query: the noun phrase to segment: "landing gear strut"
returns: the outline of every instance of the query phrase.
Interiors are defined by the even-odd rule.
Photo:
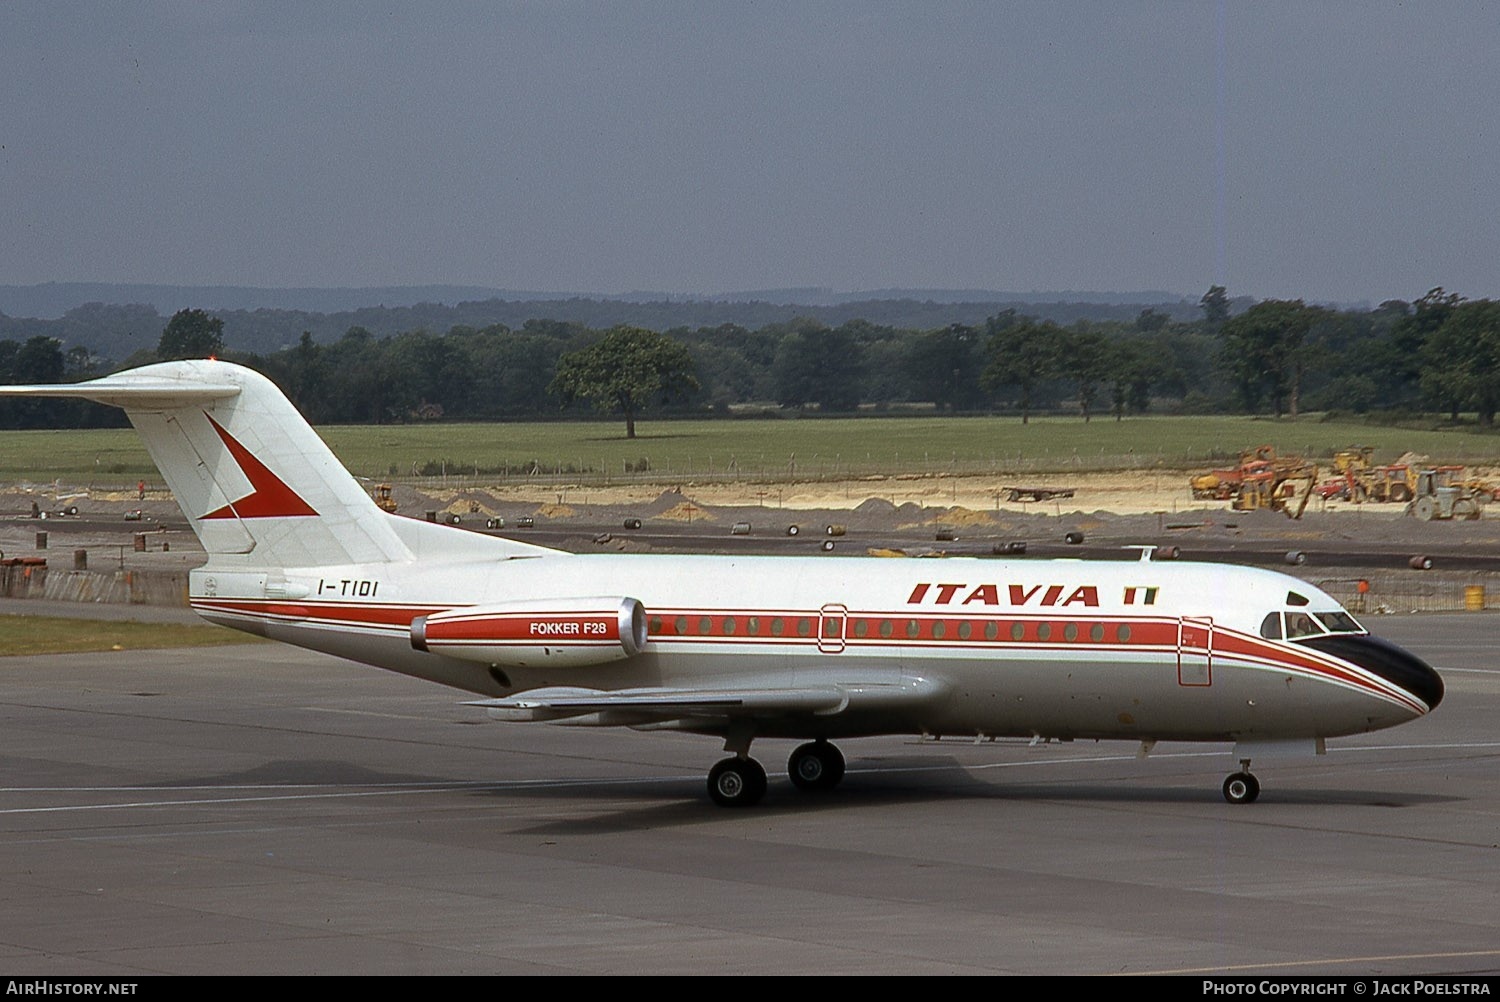
[[[826,740],[821,739],[798,747],[792,753],[788,761],[788,775],[795,787],[805,791],[827,791],[833,789],[843,778],[845,771],[845,761],[840,751]]]
[[[1249,770],[1250,760],[1244,758],[1241,762],[1241,771],[1230,775],[1225,779],[1222,789],[1225,800],[1232,804],[1245,804],[1255,802],[1260,792],[1260,783]]]

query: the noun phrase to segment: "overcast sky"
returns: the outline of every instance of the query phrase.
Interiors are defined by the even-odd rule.
[[[1500,294],[1500,7],[1492,3],[495,3],[8,2],[0,6],[0,284],[72,281],[319,286],[460,283],[543,290],[714,292],[790,286],[984,288],[1002,290],[1166,290],[1196,297],[1213,282],[1238,295],[1348,301],[1416,298],[1435,284],[1474,298]]]

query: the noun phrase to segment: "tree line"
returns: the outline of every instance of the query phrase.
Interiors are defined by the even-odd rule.
[[[1130,320],[1079,319],[1066,324],[1006,309],[975,323],[916,330],[851,318],[834,326],[809,316],[750,328],[732,323],[651,331],[625,324],[599,330],[577,322],[531,319],[518,325],[455,326],[440,334],[420,329],[381,337],[356,324],[335,339],[320,341],[307,331],[289,348],[261,354],[237,352],[223,343],[223,322],[198,309],[174,314],[154,345],[117,364],[44,335],[0,343],[0,382],[64,382],[158,359],[215,355],[243,362],[271,376],[314,423],[378,423],[441,419],[484,420],[579,415],[594,406],[632,419],[642,413],[731,414],[749,405],[826,413],[920,405],[951,413],[1070,413],[1085,419],[1151,412],[1297,415],[1305,411],[1469,414],[1492,426],[1500,399],[1500,301],[1468,300],[1438,287],[1413,302],[1390,300],[1371,310],[1336,310],[1295,300],[1265,300],[1237,310],[1221,286],[1206,291],[1190,320],[1147,307]],[[0,425],[37,427],[106,421],[100,410],[68,402],[25,400],[0,403]]]

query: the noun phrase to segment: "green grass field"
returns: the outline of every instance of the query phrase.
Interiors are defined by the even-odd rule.
[[[340,458],[359,476],[375,479],[441,474],[514,482],[534,463],[545,473],[591,480],[618,480],[644,460],[655,479],[788,479],[907,473],[1006,473],[1139,468],[1187,468],[1234,457],[1243,449],[1269,442],[1281,450],[1323,459],[1352,444],[1376,446],[1378,461],[1389,462],[1408,450],[1430,456],[1436,462],[1492,463],[1500,461],[1500,436],[1457,430],[1408,429],[1304,418],[1296,422],[1223,416],[1161,417],[1082,420],[1075,417],[1035,419],[1024,427],[1017,418],[900,417],[642,421],[637,440],[626,440],[621,422],[458,424],[431,423],[393,426],[330,426],[320,430]],[[58,479],[77,485],[118,485],[159,478],[133,431],[125,430],[0,432],[0,483]]]
[[[93,652],[115,650],[141,650],[264,642],[255,637],[220,627],[207,625],[187,625],[76,619],[22,615],[0,615],[0,657],[39,654]]]

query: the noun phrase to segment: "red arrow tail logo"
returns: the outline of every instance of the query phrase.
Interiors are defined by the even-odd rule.
[[[252,492],[201,517],[205,519],[302,517],[319,515],[306,502],[234,438],[206,412],[205,415],[252,486]]]

